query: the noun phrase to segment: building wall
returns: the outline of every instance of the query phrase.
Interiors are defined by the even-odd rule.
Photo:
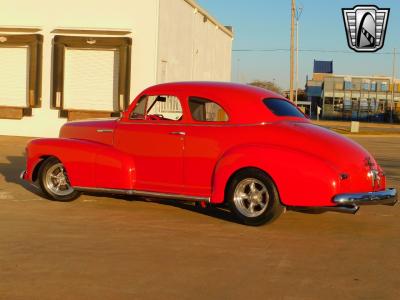
[[[159,36],[158,69],[158,82],[163,82],[195,80],[230,81],[231,73],[232,35],[227,33],[220,25],[216,25],[211,19],[207,17],[200,11],[191,5],[192,1],[172,0],[160,0],[159,25],[160,23]]]
[[[69,49],[65,47],[63,74],[63,102],[69,97],[69,102],[57,107],[58,96],[52,74],[58,74],[53,59],[56,41],[55,37],[61,35],[71,37],[88,37],[99,40],[103,38],[128,38],[132,41],[130,61],[127,65],[131,72],[129,88],[130,97],[122,101],[132,101],[137,94],[146,87],[160,82],[184,80],[230,80],[232,35],[205,12],[192,0],[118,0],[105,2],[94,0],[64,0],[60,1],[2,0],[0,12],[0,45],[7,35],[32,34],[39,34],[43,36],[43,51],[40,107],[30,109],[32,116],[25,116],[21,119],[3,119],[10,109],[3,106],[17,106],[30,101],[29,94],[31,90],[27,88],[26,99],[15,99],[4,96],[0,103],[0,131],[0,135],[35,136],[54,137],[58,135],[59,129],[67,120],[64,113],[72,111],[77,102],[75,98],[89,91],[91,95],[84,99],[87,107],[98,111],[112,110],[117,111],[121,108],[121,96],[116,79],[119,71],[115,66],[120,56],[117,49],[114,56],[99,49],[89,51],[98,51],[93,56],[77,48]],[[67,93],[66,88],[73,89],[76,82],[83,81],[89,70],[76,62],[97,67],[96,56],[99,64],[114,64],[114,70],[107,69],[107,76],[97,79],[97,90],[82,83],[74,91]],[[106,95],[112,98],[112,104],[103,99],[101,103],[96,101],[99,95]],[[14,68],[12,64],[8,65],[3,63],[3,67],[24,69],[20,64]],[[23,51],[15,51],[17,56],[23,58]],[[0,84],[7,80],[7,76],[0,77]],[[78,118],[82,116],[78,106]],[[90,74],[101,74],[100,70]],[[111,86],[112,91],[104,91]],[[23,91],[19,90],[19,95],[24,95]],[[67,59],[75,61],[67,63]]]
[[[158,0],[116,0],[112,1],[80,0],[59,1],[45,0],[38,1],[24,0],[2,0],[0,14],[0,36],[10,34],[22,34],[19,28],[36,27],[41,29],[36,33],[44,35],[43,46],[42,97],[42,108],[33,108],[31,117],[25,117],[20,120],[14,120],[0,119],[0,134],[5,135],[32,136],[57,136],[60,126],[66,122],[66,118],[58,118],[59,111],[50,109],[52,61],[52,45],[55,28],[126,29],[128,33],[120,36],[132,37],[131,76],[130,91],[131,99],[144,88],[157,82],[156,74],[157,66],[155,58],[157,54],[158,8]],[[91,37],[97,34],[90,34]]]

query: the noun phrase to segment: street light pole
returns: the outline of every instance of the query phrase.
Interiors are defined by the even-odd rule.
[[[294,33],[295,13],[295,9],[296,5],[295,4],[295,0],[291,0],[291,27],[290,46],[290,97],[289,97],[291,101],[293,101],[294,95],[293,91],[294,71]]]

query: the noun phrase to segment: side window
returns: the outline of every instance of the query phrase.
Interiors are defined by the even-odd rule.
[[[176,121],[181,120],[183,113],[181,105],[179,100],[176,96],[160,95],[155,95],[153,96],[144,96],[139,100],[134,109],[132,113],[130,118],[134,120],[165,120]]]
[[[145,118],[145,111],[147,100],[147,96],[143,96],[138,102],[135,107],[132,113],[130,118],[136,120],[144,120]]]
[[[222,107],[216,103],[210,100],[202,98],[196,97],[189,97],[189,106],[191,113],[193,119],[197,121],[210,122],[225,122],[229,120],[228,115]]]

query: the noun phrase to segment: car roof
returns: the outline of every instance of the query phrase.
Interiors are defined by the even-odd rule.
[[[231,122],[263,122],[276,118],[265,106],[262,100],[268,98],[281,99],[285,101],[289,101],[282,96],[274,92],[265,89],[243,84],[226,82],[192,81],[194,82],[176,82],[159,84],[148,88],[140,94],[160,93],[173,95],[174,93],[189,96],[204,98],[212,100],[216,102],[227,111]]]

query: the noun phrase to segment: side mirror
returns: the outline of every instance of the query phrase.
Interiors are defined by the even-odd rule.
[[[154,101],[157,102],[166,102],[167,98],[164,96],[157,96],[156,100]]]

